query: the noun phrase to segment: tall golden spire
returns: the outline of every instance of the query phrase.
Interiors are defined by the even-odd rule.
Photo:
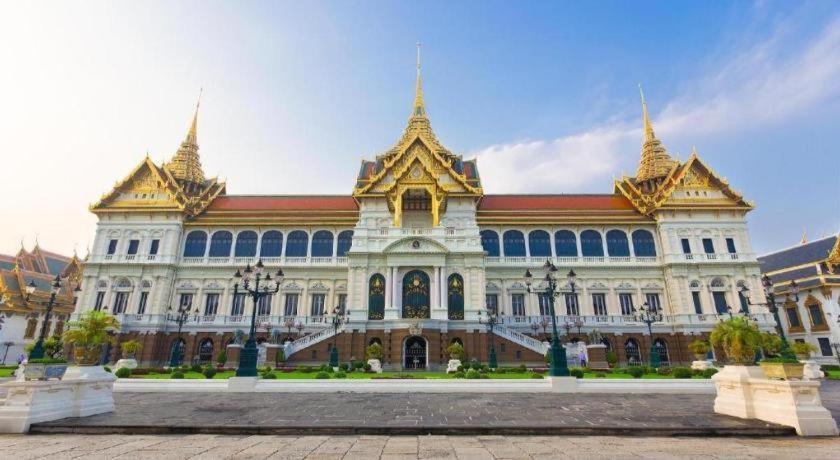
[[[202,169],[198,151],[197,136],[197,121],[202,90],[199,95],[191,125],[184,140],[170,162],[166,166],[175,178],[180,182],[194,185],[185,188],[189,191],[195,190],[195,184],[200,185],[204,183],[205,177]]]
[[[640,83],[639,87],[642,105],[643,115],[643,139],[640,162],[636,174],[636,181],[637,183],[650,181],[663,178],[669,173],[674,163],[659,139],[656,138],[649,115],[647,105],[642,88]]]
[[[420,51],[421,45],[419,41],[417,44],[417,67],[416,82],[415,95],[412,114],[413,117],[426,117],[425,107],[422,88],[421,65],[421,56]]]

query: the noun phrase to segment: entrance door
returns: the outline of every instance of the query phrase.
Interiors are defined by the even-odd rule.
[[[420,370],[426,368],[427,356],[427,341],[421,337],[414,336],[407,339],[405,344],[405,348],[403,368],[407,370]]]
[[[403,282],[403,318],[430,318],[430,284],[429,277],[425,272],[418,270],[409,271],[404,277]]]

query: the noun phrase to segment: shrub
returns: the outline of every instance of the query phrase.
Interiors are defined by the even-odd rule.
[[[780,337],[774,333],[766,332],[762,332],[761,335],[760,346],[763,352],[766,357],[770,357],[777,356],[780,352],[782,348],[783,343]]]
[[[268,373],[263,373],[261,376],[261,378],[266,379],[277,379],[277,375],[272,372],[266,372]]]
[[[675,371],[669,367],[661,367],[656,370],[656,371],[658,375],[662,375],[665,376],[670,375]]]
[[[706,355],[710,351],[711,347],[706,341],[697,339],[699,340],[695,340],[688,345],[689,350],[696,356]]]
[[[219,366],[223,366],[226,363],[227,359],[226,349],[222,348],[219,352],[216,357],[216,361]]]
[[[685,379],[692,378],[693,374],[690,368],[682,367],[677,367],[673,369],[673,376],[678,379]]]
[[[280,363],[285,362],[285,349],[283,348],[279,348],[276,350],[275,359],[275,366],[279,365]]]
[[[469,379],[476,379],[480,378],[480,374],[478,370],[474,369],[470,369],[466,374],[466,378]]]
[[[753,363],[755,358],[755,349],[761,345],[762,341],[762,337],[758,327],[747,319],[737,316],[721,322],[717,323],[712,332],[710,338],[712,345],[722,347],[728,359],[736,364],[748,365]]]
[[[482,365],[480,369],[481,371],[485,373],[490,371],[490,369],[488,365]]]
[[[458,365],[457,367],[457,371],[459,372],[463,372],[465,369],[464,365]]]
[[[517,367],[518,371],[518,372],[523,373],[527,371],[527,367],[523,364],[521,364]]]
[[[463,371],[464,370],[457,371],[459,372],[454,373],[454,378],[465,378],[466,375],[465,374]]]
[[[488,379],[490,378],[489,375],[485,374],[481,374],[480,377],[480,379]]]
[[[347,363],[342,363],[339,365],[339,369],[345,372],[349,370],[350,369],[350,365]]]
[[[320,372],[318,372],[315,377],[317,379],[329,379],[330,377],[329,373],[322,371]]]
[[[381,360],[382,356],[382,347],[379,343],[375,342],[366,348],[366,355],[367,359],[374,359]]]
[[[719,371],[718,370],[718,369],[713,368],[709,368],[702,371],[702,376],[705,378],[710,378]]]
[[[202,373],[203,373],[204,377],[208,379],[212,379],[217,373],[217,370],[213,368],[209,367],[205,369],[204,369]]]
[[[108,366],[103,366],[103,369],[107,372],[111,373],[112,371],[110,367]]]
[[[798,356],[804,357],[808,357],[813,352],[817,350],[815,346],[809,343],[805,342],[796,342],[791,345],[792,352]]]
[[[354,361],[353,364],[353,368],[357,370],[359,369],[363,369],[365,367],[366,363],[363,361]]]
[[[132,357],[142,348],[142,344],[138,341],[134,340],[130,340],[123,342],[120,346],[124,358]]]
[[[840,365],[828,364],[823,364],[825,365],[821,365],[821,370],[825,372],[830,371],[840,371]]]
[[[606,378],[606,373],[602,372],[597,372],[595,375],[596,378]]]
[[[329,365],[330,364],[323,364],[318,367],[318,371],[325,372],[333,372],[332,366],[331,368]]]
[[[340,372],[336,372],[334,376],[336,378],[342,379],[347,378],[347,374],[345,372],[339,371]]]
[[[535,379],[541,379],[544,377],[540,374],[536,373],[532,373],[530,377],[530,378]]]
[[[136,375],[147,375],[152,373],[156,373],[153,369],[145,368],[136,368],[132,370],[131,369],[131,374]]]
[[[365,372],[370,372],[372,370],[372,366],[368,363],[365,363],[363,367],[363,368]]]
[[[470,364],[470,368],[477,371],[481,369],[481,364],[477,361],[472,361]]]
[[[119,369],[115,372],[115,376],[119,378],[126,378],[130,377],[131,373],[131,369],[127,368],[128,367],[124,367]]]
[[[581,369],[571,369],[569,372],[570,376],[572,376],[578,378],[583,378],[584,374],[583,370]]]
[[[641,378],[645,373],[645,369],[644,369],[640,366],[636,367],[631,367],[627,369],[627,373],[630,375],[634,378]]]
[[[173,379],[184,379],[184,373],[179,371],[177,371],[172,373],[170,378]]]
[[[615,352],[611,350],[610,350],[606,352],[606,359],[610,367],[614,367],[617,363],[617,356]]]
[[[507,370],[503,368],[498,368],[495,372],[498,374],[506,374],[507,372]]]
[[[299,372],[306,373],[310,373],[314,370],[313,369],[311,366],[305,365],[301,365],[296,368],[296,370]]]
[[[450,357],[450,359],[455,359],[463,361],[466,355],[463,346],[457,342],[453,342],[448,346],[446,350]]]
[[[201,365],[195,364],[190,367],[190,370],[193,372],[199,373],[203,370]]]

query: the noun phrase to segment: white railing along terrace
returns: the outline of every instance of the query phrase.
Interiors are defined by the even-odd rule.
[[[486,265],[513,265],[534,266],[544,264],[546,260],[550,260],[556,265],[564,266],[573,265],[631,265],[636,264],[653,265],[659,262],[659,257],[594,257],[590,256],[582,257],[571,257],[567,256],[559,257],[531,256],[533,257],[513,256],[502,256],[498,257],[485,257]]]
[[[532,350],[543,355],[547,353],[548,347],[545,343],[534,338],[518,332],[501,325],[495,325],[493,328],[493,333]]]
[[[338,333],[342,333],[345,327],[343,322],[337,329],[334,327],[328,327],[309,335],[307,335],[288,344],[284,348],[285,357],[287,358],[296,352],[334,336]]]

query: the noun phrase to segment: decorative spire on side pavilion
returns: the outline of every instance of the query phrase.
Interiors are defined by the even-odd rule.
[[[655,188],[655,180],[664,178],[670,171],[674,164],[673,160],[669,155],[659,139],[656,138],[650,119],[646,102],[641,85],[639,85],[643,114],[643,140],[641,152],[641,157],[635,180],[638,183],[647,183],[651,185],[651,189]]]
[[[200,106],[201,92],[200,94],[190,128],[184,140],[170,162],[166,166],[175,178],[185,186],[185,190],[189,192],[200,187],[196,187],[204,183],[205,177],[202,169],[198,151],[197,136],[197,119]]]
[[[419,41],[417,44],[417,66],[416,83],[414,103],[413,104],[412,117],[426,117],[425,106],[423,96],[421,69],[421,56],[420,51],[421,45]]]

